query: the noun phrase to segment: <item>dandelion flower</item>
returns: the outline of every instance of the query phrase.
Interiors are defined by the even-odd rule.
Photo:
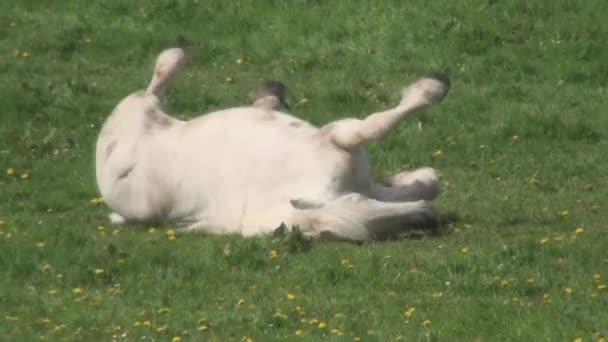
[[[287,299],[290,300],[295,300],[296,296],[294,295],[296,294],[290,293],[287,294]]]
[[[461,251],[463,254],[467,254],[470,250],[470,248],[468,247],[463,247],[461,250]]]
[[[428,328],[429,328],[431,324],[431,320],[427,320],[429,319],[425,320],[422,323],[423,327]]]
[[[95,269],[94,273],[96,274],[94,275],[101,275],[105,273],[105,270],[100,268],[96,268],[98,269]]]
[[[277,258],[278,256],[278,252],[275,250],[273,249],[269,251],[269,254],[270,258]]]
[[[45,246],[45,242],[38,242],[37,244],[36,242],[36,247],[39,248],[43,248]]]
[[[597,284],[597,289],[599,290],[603,290],[607,288],[607,285],[603,284],[599,284],[598,286]]]
[[[332,334],[340,336],[341,336],[344,334],[338,329],[335,328],[330,331],[331,333]]]
[[[318,328],[322,329],[326,327],[327,325],[325,322],[321,321],[320,323],[319,321]]]
[[[245,299],[242,298],[237,301],[237,305],[243,305],[245,303]]]
[[[568,287],[564,289],[564,293],[569,296],[570,295],[573,293],[573,289],[569,287]]]
[[[227,76],[225,80],[227,84],[228,83],[232,83],[233,82],[233,78],[231,76]]]
[[[444,152],[440,149],[437,149],[433,154],[433,156],[441,156],[443,153]]]
[[[409,307],[409,308],[405,310],[404,314],[407,318],[411,318],[413,316],[415,309],[414,307]]]
[[[142,325],[142,323],[138,321],[136,321],[133,323],[133,327],[137,327]]]
[[[435,298],[440,298],[444,295],[443,294],[442,292],[434,292],[433,294],[432,292],[432,297]]]
[[[296,337],[297,336],[301,336],[303,334],[303,330],[299,329],[298,328],[295,332]]]
[[[198,328],[196,329],[199,331],[207,331],[209,328],[210,327],[206,324],[200,324]]]
[[[52,265],[47,264],[43,265],[42,270],[45,272],[49,271],[52,267],[50,266]]]
[[[147,321],[143,321],[142,324],[143,326],[150,327],[152,326],[152,324],[150,320],[145,320]]]
[[[573,342],[583,342],[583,338],[579,337],[575,337],[577,338],[574,338]]]
[[[593,277],[594,281],[599,282],[601,277],[600,273],[594,273]]]
[[[57,290],[53,288],[51,289],[50,289],[46,292],[50,295],[55,295],[57,294]]]
[[[241,65],[243,62],[243,58],[239,58],[236,60],[236,64]]]
[[[29,178],[29,174],[28,173],[25,173],[21,174],[20,178],[24,180],[27,180]]]
[[[502,287],[504,287],[508,286],[509,282],[507,279],[502,279],[500,283],[501,288]]]
[[[245,335],[242,339],[243,342],[253,342],[253,339],[250,337],[246,336]]]
[[[157,311],[159,315],[160,314],[167,314],[170,310],[171,309],[164,307],[166,308],[162,308]]]
[[[71,291],[76,295],[81,295],[85,292],[84,291],[82,288],[76,287],[78,288],[75,288]]]
[[[519,135],[513,135],[512,137],[512,141],[513,139],[514,141],[519,139]]]
[[[584,232],[584,228],[582,227],[577,227],[575,230],[575,234],[582,234]]]
[[[540,240],[540,244],[544,244],[548,242],[550,239],[547,237],[545,237]]]
[[[180,336],[174,336],[171,341],[174,342],[181,342],[182,340]]]
[[[174,240],[176,239],[176,235],[175,230],[174,230],[170,228],[166,232],[167,238],[170,240]]]
[[[26,51],[23,51],[21,54],[22,57],[25,58],[29,57],[30,55],[30,53]]]
[[[302,97],[299,101],[299,104],[304,104],[308,102],[310,100],[306,97]]]
[[[54,325],[52,331],[54,332],[58,332],[62,330],[62,327],[59,325]]]
[[[156,329],[156,331],[161,333],[167,330],[167,326],[165,325],[161,326]]]

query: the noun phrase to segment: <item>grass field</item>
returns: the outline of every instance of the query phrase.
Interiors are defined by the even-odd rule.
[[[507,1],[319,1],[48,1],[0,1],[0,340],[154,341],[605,341],[608,336],[607,142],[608,112],[608,2],[603,0]],[[98,203],[93,167],[93,146],[102,121],[120,99],[147,84],[157,52],[183,35],[192,44],[190,66],[165,103],[179,117],[191,117],[211,110],[243,104],[260,79],[282,79],[288,86],[292,112],[317,124],[345,116],[362,116],[397,103],[400,88],[429,70],[447,70],[454,86],[448,98],[438,107],[406,123],[384,141],[368,147],[379,177],[407,167],[432,166],[441,171],[444,191],[437,204],[441,210],[458,218],[437,236],[417,236],[393,242],[358,245],[310,241],[296,235],[250,239],[221,236],[174,237],[168,227],[110,227],[104,203]]]

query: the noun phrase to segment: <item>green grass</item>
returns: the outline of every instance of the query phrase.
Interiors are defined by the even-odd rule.
[[[0,309],[0,340],[150,340],[169,341],[179,335],[183,341],[299,340],[426,341],[537,341],[597,341],[608,332],[608,285],[607,222],[608,46],[608,1],[506,1],[331,1],[79,1],[47,2],[30,0],[0,2]],[[369,147],[378,177],[408,167],[431,165],[443,173],[444,191],[437,206],[460,217],[442,235],[363,245],[309,241],[296,236],[249,239],[211,236],[167,238],[166,228],[109,227],[107,207],[89,202],[97,196],[93,168],[93,146],[103,119],[120,99],[147,84],[157,52],[182,35],[192,43],[190,65],[165,103],[177,116],[190,117],[215,109],[243,104],[260,79],[284,79],[294,113],[317,124],[346,116],[363,116],[396,103],[400,88],[428,70],[447,70],[453,79],[452,93],[440,106],[404,124],[386,140]]]

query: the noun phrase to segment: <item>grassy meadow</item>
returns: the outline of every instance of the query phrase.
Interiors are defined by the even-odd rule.
[[[605,341],[608,337],[608,87],[608,2],[604,0],[506,1],[493,0],[379,1],[242,1],[167,0],[149,1],[22,1],[0,1],[0,340],[5,341],[505,341]],[[93,157],[95,140],[103,120],[121,98],[147,85],[158,51],[184,37],[190,44],[191,62],[164,103],[171,113],[186,119],[216,109],[248,103],[250,93],[263,78],[285,81],[292,112],[318,125],[345,116],[361,117],[396,104],[402,86],[431,70],[446,70],[452,78],[452,92],[441,105],[403,124],[392,135],[368,148],[378,178],[408,167],[433,166],[442,173],[443,192],[436,205],[454,219],[437,235],[414,234],[399,241],[362,244],[310,241],[296,234],[250,239],[228,236],[181,236],[168,227],[111,226],[107,219],[108,209],[99,201],[95,183]]]

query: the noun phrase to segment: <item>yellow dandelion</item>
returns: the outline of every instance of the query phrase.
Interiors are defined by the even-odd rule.
[[[535,278],[533,277],[531,277],[526,280],[528,283],[533,283],[535,282]]]
[[[545,238],[541,238],[539,242],[541,243],[539,244],[544,244],[548,242],[550,240],[549,237],[543,237]]]
[[[82,295],[84,292],[85,291],[81,288],[77,287],[72,290],[73,294],[78,295]]]
[[[172,342],[181,342],[182,340],[180,336],[175,336],[172,338]]]
[[[90,43],[92,41],[91,38],[87,37],[86,36],[84,40],[86,44],[87,43]]]
[[[512,141],[513,139],[514,141],[519,139],[520,138],[519,135],[513,135],[512,137]]]
[[[45,242],[39,242],[34,245],[38,248],[43,248],[45,246]]]
[[[433,294],[432,292],[432,297],[435,298],[440,298],[444,295],[443,294],[442,292],[434,292]]]
[[[21,54],[22,57],[25,58],[29,57],[30,55],[30,53],[26,51],[23,51]]]
[[[13,56],[15,57],[19,57],[20,53],[20,50],[18,49],[14,49],[13,52]]]
[[[303,330],[299,329],[298,328],[295,332],[296,337],[297,336],[301,336],[303,334]]]
[[[427,320],[429,319],[425,320],[422,323],[423,327],[428,328],[430,327],[432,322],[430,321],[432,320]]]
[[[231,76],[227,76],[225,80],[227,84],[228,83],[232,83],[233,82],[233,78]]]
[[[326,322],[320,321],[318,325],[318,328],[322,329],[326,327],[328,325],[325,323]]]
[[[433,156],[441,156],[443,153],[444,152],[440,149],[437,149],[433,154]]]
[[[603,284],[599,284],[598,286],[597,284],[597,289],[599,290],[603,290],[607,288],[607,285]]]
[[[461,250],[462,253],[465,254],[469,253],[470,249],[469,247],[463,247]]]
[[[237,63],[235,64],[241,65],[243,62],[243,58],[238,58],[235,62]]]
[[[287,294],[287,299],[290,300],[295,300],[296,296],[294,295],[296,294],[290,293]]]
[[[278,252],[275,250],[273,249],[269,251],[269,254],[270,258],[277,258],[278,256]]]
[[[160,314],[165,314],[169,313],[170,309],[165,307],[163,308],[162,308],[157,311],[159,315]]]
[[[150,320],[146,320],[142,322],[142,325],[147,327],[151,327],[152,325],[151,321]]]
[[[58,332],[62,330],[62,326],[60,325],[54,325],[52,329],[53,332]]]
[[[602,336],[600,336],[597,341],[598,342],[607,342],[606,338]]]
[[[99,197],[95,197],[90,200],[91,205],[92,204],[99,204],[103,202],[103,199]]]
[[[243,342],[253,342],[253,339],[250,337],[246,336],[245,335],[242,339]]]
[[[148,231],[148,233],[153,234],[157,231],[156,230],[155,228],[149,228]]]
[[[387,296],[392,297],[396,296],[396,292],[392,291],[388,291],[387,294]]]
[[[0,226],[5,224],[5,221],[1,220],[0,221]]]
[[[47,318],[44,318],[40,320],[40,323],[47,325],[51,323],[51,320]]]
[[[209,328],[210,327],[206,324],[200,324],[198,328],[196,329],[199,331],[203,331],[203,332],[208,330]]]
[[[133,323],[133,327],[137,327],[142,325],[142,323],[138,321],[136,321]]]
[[[55,295],[57,294],[57,290],[53,288],[51,289],[50,289],[46,292],[50,295]]]
[[[361,338],[357,336],[356,336],[354,337],[353,338],[353,342],[360,342],[361,340]]]
[[[306,97],[302,97],[299,101],[299,104],[304,104],[308,102],[310,100]]]
[[[581,337],[575,337],[573,341],[574,342],[583,342],[583,338]]]
[[[558,214],[560,216],[563,218],[565,218],[569,216],[570,214],[568,210],[561,210],[563,211],[559,211]]]
[[[166,325],[162,325],[164,326],[161,326],[157,328],[156,327],[156,331],[161,333],[167,330],[167,326]]]
[[[580,234],[584,233],[584,228],[579,226],[579,228],[578,226],[575,230],[575,234]]]
[[[242,298],[237,301],[237,305],[243,305],[245,303],[245,299]]]
[[[335,329],[331,329],[330,333],[335,335],[342,336],[343,334],[339,329],[333,328]]]
[[[601,278],[601,274],[599,273],[594,273],[593,277],[594,281],[599,282]]]
[[[29,178],[29,174],[28,173],[25,173],[21,174],[20,178],[24,180],[27,180]]]
[[[414,307],[410,307],[405,310],[404,314],[407,318],[411,318],[413,316],[415,309]]]
[[[166,235],[169,240],[174,240],[176,239],[176,235],[175,230],[170,228],[166,231]]]
[[[501,288],[502,287],[504,287],[508,286],[509,282],[507,279],[502,279],[500,283]]]
[[[43,265],[42,270],[45,272],[49,271],[52,267],[50,266],[52,265],[47,264]]]
[[[543,296],[543,302],[546,303],[550,303],[551,301],[551,299],[550,294],[546,293]]]
[[[95,269],[94,273],[96,274],[94,275],[101,275],[105,273],[105,270],[100,268],[96,268],[98,269]]]
[[[568,287],[564,289],[564,293],[569,296],[570,295],[573,293],[573,289],[569,287]]]

